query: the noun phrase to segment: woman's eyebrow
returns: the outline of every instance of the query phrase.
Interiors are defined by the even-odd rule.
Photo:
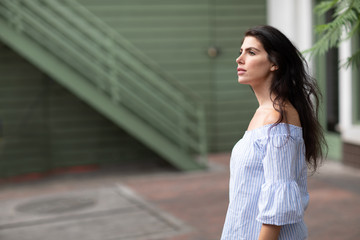
[[[249,47],[245,49],[245,51],[254,50],[258,52],[260,52],[260,50],[254,47]]]

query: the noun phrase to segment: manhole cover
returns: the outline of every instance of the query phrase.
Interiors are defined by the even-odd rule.
[[[36,214],[51,214],[67,212],[73,211],[80,210],[91,207],[96,204],[96,199],[90,197],[70,196],[60,197],[47,199],[37,200],[25,203],[18,206],[16,208],[17,211],[20,212]]]

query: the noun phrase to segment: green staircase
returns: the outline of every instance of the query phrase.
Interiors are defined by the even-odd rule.
[[[206,155],[207,151],[205,117],[205,111],[202,102],[187,89],[180,85],[151,60],[118,33],[92,14],[80,4],[73,0],[0,0],[0,39],[16,51],[105,116],[149,147],[179,169],[188,170],[201,168],[206,166]]]

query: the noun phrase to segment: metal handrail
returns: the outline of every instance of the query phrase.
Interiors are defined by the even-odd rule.
[[[0,0],[0,17],[22,33],[33,39],[61,60],[84,76],[89,82],[100,89],[105,94],[112,98],[115,103],[127,108],[150,125],[170,141],[178,145],[186,151],[202,155],[206,155],[205,114],[204,105],[193,93],[175,81],[150,59],[128,41],[81,5],[73,0],[60,1],[56,0]]]

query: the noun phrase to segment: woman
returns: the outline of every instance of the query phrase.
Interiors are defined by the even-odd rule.
[[[317,119],[319,96],[319,91],[315,81],[306,72],[306,63],[302,56],[285,35],[278,30],[270,26],[258,26],[247,30],[240,51],[240,56],[236,59],[238,78],[238,83],[250,85],[259,103],[258,107],[243,137],[233,148],[230,165],[229,204],[221,239],[271,240],[276,239],[302,240],[307,238],[307,229],[303,221],[304,212],[308,204],[309,196],[307,190],[307,166],[315,171],[318,165],[318,159],[322,158],[322,144],[326,145],[320,124]]]

